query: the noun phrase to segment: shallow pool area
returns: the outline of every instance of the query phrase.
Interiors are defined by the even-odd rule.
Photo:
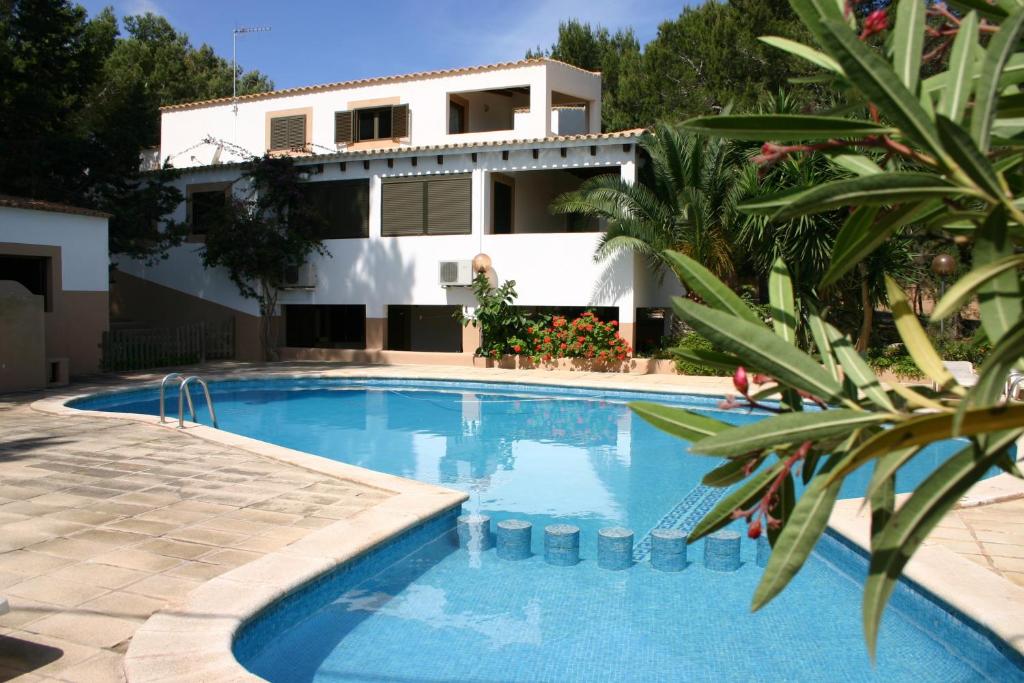
[[[234,651],[246,668],[272,681],[463,681],[782,680],[925,681],[1024,680],[1019,658],[961,616],[904,582],[897,591],[883,625],[878,663],[872,668],[864,649],[860,620],[860,585],[867,567],[861,554],[838,537],[827,536],[790,589],[758,614],[749,613],[750,598],[762,571],[754,561],[755,543],[743,539],[739,571],[718,573],[703,567],[701,541],[689,547],[689,565],[680,573],[652,570],[643,541],[653,528],[689,529],[722,494],[699,483],[718,460],[687,454],[685,443],[651,428],[625,408],[626,400],[652,400],[706,410],[736,423],[762,416],[717,411],[717,398],[500,384],[397,380],[285,379],[210,383],[222,429],[372,469],[467,491],[466,511],[490,515],[493,522],[515,517],[533,523],[533,557],[519,561],[501,560],[493,549],[477,553],[460,549],[453,535],[456,511],[449,512],[333,572],[264,611],[240,632]],[[636,533],[635,565],[624,571],[603,570],[596,565],[597,530],[622,525]],[[561,521],[581,527],[580,564],[555,567],[543,561],[543,526]],[[156,391],[148,389],[89,398],[72,404],[81,409],[157,414]],[[947,443],[922,454],[898,480],[900,490],[910,489],[955,446]],[[842,496],[859,496],[865,481],[850,481]],[[176,411],[176,393],[170,391],[168,412]]]

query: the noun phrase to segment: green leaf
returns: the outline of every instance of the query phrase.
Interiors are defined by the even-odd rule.
[[[697,261],[679,252],[669,250],[664,252],[665,259],[687,289],[697,295],[709,306],[761,326],[763,323],[757,313],[709,270]]]
[[[915,172],[891,172],[881,174],[838,180],[820,184],[785,200],[773,215],[779,219],[787,219],[811,213],[816,213],[845,206],[878,205],[888,205],[930,199],[940,199],[975,194],[972,190],[954,184],[935,174]],[[747,202],[740,205],[740,209],[756,208],[758,203]],[[766,202],[776,199],[771,195],[760,202]]]
[[[992,443],[981,453],[972,444],[947,460],[922,482],[902,507],[894,513],[882,530],[876,535],[864,590],[863,604],[865,636],[872,659],[875,655],[878,632],[884,608],[905,565],[929,533],[965,492],[985,474],[1011,443],[1005,437]]]
[[[712,418],[683,409],[647,402],[632,402],[627,405],[637,415],[656,428],[683,439],[693,442],[701,440],[730,428],[729,424]]]
[[[824,53],[798,42],[778,36],[760,36],[759,40],[769,45],[787,52],[825,69],[841,76],[844,75],[842,69],[836,61]]]
[[[782,471],[784,464],[783,460],[778,460],[770,466],[756,472],[743,483],[727,495],[709,512],[700,520],[688,536],[687,542],[692,543],[707,534],[715,531],[730,523],[733,519],[732,514],[734,510],[747,506],[762,494],[776,476]]]
[[[997,95],[1000,89],[1000,77],[1008,59],[1016,52],[1024,22],[1024,8],[1017,8],[1006,20],[1001,23],[999,31],[991,38],[986,50],[986,54],[978,84],[971,117],[971,135],[983,155],[990,151],[990,139],[997,106]]]
[[[783,259],[779,256],[773,264],[768,283],[769,291],[769,299],[774,330],[777,335],[792,344],[796,345],[796,331],[797,319],[796,308],[791,279],[789,272]]]
[[[916,92],[919,78],[922,50],[924,39],[925,9],[923,0],[899,0],[896,10],[896,19],[893,31],[893,65],[898,77],[910,93]]]
[[[954,40],[947,71],[950,75],[946,88],[942,91],[937,112],[955,122],[962,120],[964,110],[973,86],[973,76],[974,56],[978,38],[978,18],[976,12],[972,11],[962,19],[956,36]]]
[[[909,304],[905,294],[900,286],[887,274],[885,280],[890,306],[897,329],[907,350],[919,368],[941,388],[962,396],[966,393],[946,368]]]
[[[887,239],[896,226],[892,226],[891,230],[879,230],[873,226],[880,207],[872,206],[861,206],[854,209],[844,222],[834,242],[829,267],[820,284],[822,288],[827,287],[835,282],[858,263],[865,256]]]
[[[829,476],[844,476],[864,463],[888,452],[913,446],[920,446],[957,436],[972,436],[1001,430],[1014,429],[1024,426],[1024,405],[999,406],[967,410],[960,433],[954,434],[954,414],[945,413],[917,415],[871,437],[851,452]]]
[[[861,176],[880,174],[885,172],[880,166],[867,156],[856,154],[836,154],[828,157],[832,163],[856,175]]]
[[[846,409],[832,409],[823,411],[785,413],[727,430],[702,440],[690,446],[692,452],[712,455],[735,456],[757,451],[847,434],[857,429],[879,425],[894,418],[889,414]]]
[[[1016,269],[1024,265],[1024,254],[1013,254],[975,267],[963,276],[952,285],[934,308],[929,319],[933,322],[947,318],[961,309],[975,290],[989,281],[1007,271],[1017,278]]]
[[[823,288],[833,285],[842,277],[882,244],[900,227],[921,220],[935,212],[945,212],[946,208],[941,200],[927,200],[922,202],[901,204],[878,218],[866,208],[858,208],[847,219],[836,238],[830,259],[830,265],[819,285]],[[853,216],[861,211],[857,219]]]
[[[872,477],[865,493],[865,497],[870,498],[878,492],[883,490],[900,468],[921,450],[922,446],[912,446],[887,453],[876,461]]]
[[[741,140],[792,142],[835,139],[833,138],[858,138],[874,135],[889,135],[898,132],[895,128],[880,125],[870,121],[861,121],[824,116],[785,114],[760,114],[756,115],[721,115],[693,118],[682,124],[686,129],[699,134]]]
[[[820,476],[814,479],[801,496],[786,522],[774,545],[766,568],[753,597],[752,610],[757,610],[766,604],[782,590],[801,568],[828,523],[828,518],[842,484],[841,480],[829,484]]]
[[[750,461],[747,459],[731,459],[707,473],[702,479],[702,483],[708,486],[721,488],[730,486],[745,478],[748,465]]]
[[[723,351],[735,354],[753,369],[768,375],[789,386],[801,389],[827,401],[836,401],[841,398],[842,386],[824,370],[813,358],[789,344],[764,327],[760,322],[755,323],[675,296],[672,303],[676,313],[692,327]]]
[[[821,362],[837,382],[843,379],[833,351],[825,325],[816,308],[810,302],[804,305],[808,311],[808,324],[820,355]]]
[[[1000,274],[989,279],[978,288],[978,295],[982,328],[994,345],[1024,314],[1024,295],[1019,276],[1015,270],[1003,270]],[[981,269],[1015,254],[1014,245],[1008,234],[1006,210],[998,206],[976,233],[973,254],[974,269]]]
[[[933,153],[946,165],[947,160],[936,131],[928,115],[914,96],[895,75],[890,65],[871,48],[866,45],[841,21],[825,18],[820,21],[825,30],[822,36],[824,48],[839,62],[851,83],[906,135]]]
[[[870,401],[880,408],[890,412],[895,412],[895,407],[874,373],[857,351],[846,336],[833,326],[826,323],[825,330],[834,353],[842,368],[844,373]]]
[[[866,496],[871,508],[870,548],[874,550],[881,532],[889,522],[895,510],[895,480],[892,475],[881,480],[877,488],[871,494]],[[883,460],[876,461],[875,473],[877,474]]]
[[[949,154],[971,180],[994,201],[998,201],[1004,194],[994,169],[991,164],[977,148],[969,135],[957,124],[940,114],[936,119],[936,123],[940,138]]]
[[[825,29],[821,22],[823,18],[830,18],[842,22],[844,13],[833,0],[790,0],[791,7],[819,44],[823,44]]]
[[[769,506],[769,514],[776,519],[788,519],[796,504],[795,484],[792,472],[789,472],[784,479],[773,502]],[[774,528],[770,524],[766,530],[771,546],[774,546],[782,529],[781,527]]]

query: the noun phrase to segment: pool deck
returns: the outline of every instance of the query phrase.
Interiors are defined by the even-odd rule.
[[[79,412],[62,405],[69,397],[151,383],[163,372],[114,377],[44,393],[0,397],[0,595],[10,599],[11,613],[0,617],[0,680],[129,681],[255,680],[230,655],[233,630],[261,607],[311,578],[464,499],[457,492],[370,471],[200,426],[180,431],[149,417]],[[1024,540],[1024,483],[1003,475],[979,484],[938,527],[907,569],[909,575],[1024,652]],[[731,392],[729,379],[425,366],[350,366],[288,363],[268,366],[222,363],[200,369],[207,378],[307,375],[505,381],[582,387],[722,394]],[[833,515],[832,526],[859,543],[866,543],[866,521],[858,501],[843,501]]]

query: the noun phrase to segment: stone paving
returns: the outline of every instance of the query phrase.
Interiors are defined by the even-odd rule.
[[[324,526],[381,503],[388,493],[152,424],[104,418],[50,415],[30,410],[26,400],[0,400],[0,594],[9,597],[12,612],[0,618],[0,680],[123,681],[122,659],[133,633],[152,613],[177,602],[203,582],[281,548]],[[448,379],[541,382],[601,388],[670,389],[720,394],[731,392],[729,379],[557,371],[549,372],[415,366],[402,367],[277,364],[268,367],[233,363],[204,368],[204,372],[288,374],[319,369],[329,375],[444,377]],[[1007,501],[954,509],[928,538],[926,545],[941,546],[1024,588],[1024,496]],[[139,375],[135,379],[152,380],[159,376]]]
[[[1024,498],[973,507],[955,509],[945,517],[927,539],[926,544],[943,546],[1024,588]]]
[[[315,530],[387,499],[387,493],[153,425],[103,418],[54,416],[32,411],[25,402],[0,400],[0,594],[9,598],[11,612],[0,617],[0,680],[123,681],[122,659],[133,633],[154,612],[178,600],[209,579],[295,541]]]

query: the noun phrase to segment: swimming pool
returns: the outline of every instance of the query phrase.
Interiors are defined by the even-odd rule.
[[[749,614],[749,601],[761,571],[753,561],[754,544],[743,539],[743,564],[737,572],[716,573],[701,566],[701,542],[689,547],[690,565],[681,573],[658,573],[647,564],[642,541],[655,526],[689,527],[718,500],[719,492],[698,483],[717,460],[686,454],[685,443],[656,431],[627,410],[625,401],[640,398],[714,411],[717,398],[508,385],[382,380],[308,380],[227,381],[210,384],[222,429],[369,468],[463,490],[472,496],[464,508],[500,519],[515,517],[534,523],[533,558],[516,562],[501,560],[494,553],[458,550],[452,539],[453,516],[442,516],[375,554],[272,607],[242,630],[235,654],[251,671],[271,680],[451,681],[646,680],[1023,680],[1019,659],[939,604],[902,584],[884,622],[877,666],[870,667],[862,641],[859,606],[860,583],[867,568],[861,556],[837,538],[826,538],[788,591],[758,614]],[[634,567],[617,573],[596,567],[596,530],[611,525],[633,528],[637,542]],[[551,567],[541,558],[543,526],[564,521],[581,527],[581,563],[572,567]],[[156,392],[150,389],[91,398],[74,404],[78,408],[156,414]],[[898,479],[899,489],[910,489],[944,454],[937,446]],[[738,423],[760,417],[733,411],[717,415]],[[849,482],[842,495],[860,495],[864,480]]]

